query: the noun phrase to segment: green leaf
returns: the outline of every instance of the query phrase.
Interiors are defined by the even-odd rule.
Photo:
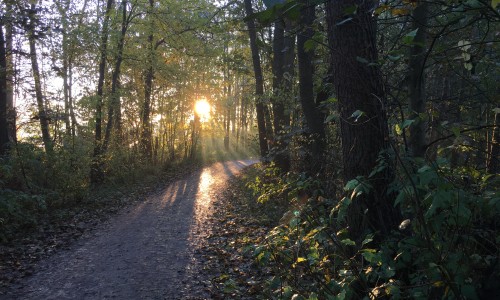
[[[408,45],[412,44],[416,35],[418,31],[418,28],[414,30],[405,35],[402,40],[403,43]]]
[[[358,5],[353,5],[348,7],[343,10],[345,15],[350,15],[355,14],[357,13]]]
[[[304,48],[305,52],[310,52],[310,51],[315,49],[317,44],[316,40],[310,39],[308,40],[304,43]]]
[[[366,114],[364,112],[360,110],[356,110],[355,113],[354,111],[350,117],[351,118],[355,118],[354,122],[356,122],[360,119],[359,118]]]
[[[459,137],[461,133],[460,132],[460,128],[458,127],[454,127],[452,128],[451,129],[452,133],[458,138]]]
[[[402,127],[403,129],[406,128],[410,127],[412,124],[416,122],[416,119],[409,119],[411,120],[406,120],[402,123]]]
[[[394,55],[388,55],[388,59],[394,62],[395,62],[401,59],[402,55],[398,55],[392,56]]]
[[[311,293],[308,299],[309,300],[318,300],[318,296],[317,294],[313,292],[314,293]]]
[[[369,62],[368,60],[362,57],[357,56],[356,59],[357,61],[365,64],[368,64]]]
[[[329,123],[334,120],[337,121],[338,119],[338,115],[336,114],[331,114],[326,117],[328,118],[326,118],[324,123],[326,124]]]
[[[353,179],[349,181],[348,181],[344,187],[345,192],[346,191],[350,191],[355,189],[360,183],[361,182],[357,179]]]
[[[372,234],[368,234],[365,238],[362,243],[362,247],[363,246],[371,242],[372,240],[373,242],[373,239],[374,235]]]
[[[356,244],[355,242],[350,239],[345,239],[340,242],[343,244],[349,246],[355,246]]]
[[[497,9],[496,8],[500,2],[500,0],[492,0],[491,3],[491,5],[493,9]]]

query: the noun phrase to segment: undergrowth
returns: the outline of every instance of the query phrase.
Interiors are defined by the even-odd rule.
[[[273,167],[264,168],[249,186],[253,188],[259,201],[272,201],[280,197],[287,197],[294,204],[278,225],[268,233],[264,241],[255,245],[254,250],[255,258],[263,268],[271,268],[270,277],[263,292],[264,298],[281,299],[465,299],[492,299],[500,296],[499,245],[500,241],[499,226],[500,207],[499,178],[473,170],[452,168],[445,160],[431,162],[409,160],[399,167],[400,175],[390,186],[396,194],[396,202],[403,216],[402,224],[379,242],[374,240],[374,232],[367,232],[365,237],[357,243],[349,238],[346,217],[349,205],[359,196],[362,178],[349,182],[344,189],[346,196],[340,199],[323,195],[320,181],[307,177],[303,174],[289,174],[280,177]]]

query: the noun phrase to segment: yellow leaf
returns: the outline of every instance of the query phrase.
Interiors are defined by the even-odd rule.
[[[395,8],[391,10],[392,15],[397,16],[407,15],[409,12],[409,10],[405,8]]]
[[[444,282],[442,281],[436,281],[434,284],[433,282],[433,286],[438,287],[444,286]]]
[[[303,262],[307,260],[306,258],[302,257],[298,257],[297,259],[297,263]]]

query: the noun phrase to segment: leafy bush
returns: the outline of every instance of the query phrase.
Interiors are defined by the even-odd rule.
[[[349,196],[338,201],[321,197],[321,189],[312,194],[305,206],[292,209],[291,216],[267,235],[266,241],[255,247],[255,255],[258,262],[273,268],[273,277],[268,280],[267,296],[276,299],[350,299],[390,297],[394,299],[410,298],[421,299],[476,299],[493,297],[499,293],[498,286],[500,275],[498,262],[500,237],[498,230],[500,211],[500,194],[497,188],[499,180],[476,171],[452,169],[446,161],[442,160],[431,164],[420,163],[415,172],[392,183],[392,189],[397,192],[397,201],[405,218],[401,225],[380,242],[374,241],[374,233],[368,233],[359,243],[349,239],[344,218],[348,207],[359,194],[359,186],[350,181],[344,189]],[[271,191],[292,190],[299,187],[302,181],[283,179],[274,183],[272,188],[263,184],[259,177],[254,186],[264,188],[263,195]],[[413,166],[418,165],[417,161],[410,161]]]

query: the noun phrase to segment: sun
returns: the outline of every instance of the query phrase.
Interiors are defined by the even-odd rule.
[[[211,109],[210,104],[204,99],[200,99],[202,100],[198,100],[195,104],[195,113],[201,118],[199,119],[205,120],[209,118]]]

